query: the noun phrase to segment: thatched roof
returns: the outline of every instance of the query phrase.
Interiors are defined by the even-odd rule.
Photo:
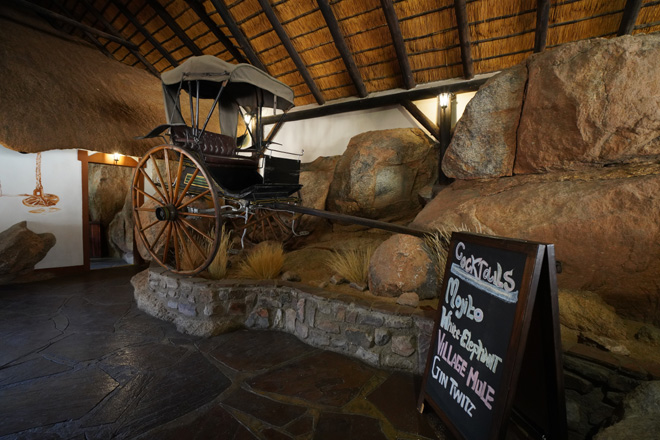
[[[427,83],[497,71],[519,63],[534,52],[569,42],[598,37],[608,38],[623,34],[660,32],[660,0],[275,0],[72,0],[61,2],[31,0],[36,3],[129,42],[124,45],[54,21],[54,25],[83,38],[93,39],[119,61],[159,74],[179,64],[192,55],[209,54],[231,62],[250,62],[294,89],[296,105],[327,102],[337,99],[371,94],[397,88],[408,88]]]
[[[144,151],[145,143],[131,140],[164,120],[157,77],[195,55],[211,55],[232,63],[252,63],[294,90],[296,105],[320,105],[320,110],[346,111],[350,106],[333,105],[338,101],[366,109],[366,101],[379,106],[378,96],[395,91],[437,93],[437,85],[453,79],[452,91],[477,87],[479,83],[466,81],[476,75],[491,73],[515,65],[533,54],[568,42],[599,37],[660,32],[660,0],[200,0],[9,0],[0,7],[0,131],[0,144],[26,152],[48,143],[47,148],[76,148],[133,153]],[[68,40],[56,49],[43,32],[29,36],[14,14],[6,13],[8,5],[47,19],[50,32],[63,32],[89,42],[86,46]],[[397,95],[403,102],[422,95]],[[356,102],[346,98],[366,98]]]
[[[145,134],[164,120],[163,99],[159,80],[143,70],[129,67],[105,56],[97,49],[86,44],[57,35],[50,26],[47,32],[42,31],[44,23],[11,13],[0,6],[0,144],[16,151],[33,152],[54,149],[85,149],[110,153],[116,152],[140,156],[155,142],[133,140],[135,136]]]

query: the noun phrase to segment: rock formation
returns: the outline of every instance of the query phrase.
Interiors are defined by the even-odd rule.
[[[443,165],[445,173],[460,178],[438,194],[416,217],[414,224],[425,227],[454,228],[463,224],[488,234],[555,244],[557,259],[562,262],[563,270],[558,276],[559,288],[593,291],[625,317],[660,323],[660,223],[660,167],[657,163],[660,151],[660,35],[584,41],[565,45],[531,57],[524,65],[512,68],[491,79],[468,105],[465,116],[460,120]],[[381,255],[378,266],[371,264],[372,281],[385,277],[401,264],[400,256],[389,241],[414,239],[393,237],[375,252],[383,254],[389,246],[389,257]],[[412,272],[401,284],[425,297],[418,274]],[[419,248],[409,258],[428,262],[423,250]],[[383,287],[372,293],[392,295],[391,289]],[[523,96],[519,113],[514,109],[518,96]],[[487,117],[486,107],[493,103],[493,117]],[[502,97],[491,96],[500,90]],[[501,129],[502,134],[490,136]]]
[[[434,182],[437,173],[435,144],[419,129],[393,129],[362,133],[352,138],[346,150],[339,159],[328,194],[327,207],[331,211],[371,218],[400,218],[414,213],[419,209],[420,203],[417,194],[424,186]]]
[[[117,249],[127,263],[133,263],[133,228],[134,224],[132,206],[131,193],[127,192],[122,210],[118,212],[110,223],[108,229],[108,236],[110,244]]]
[[[309,163],[304,163],[301,165],[300,182],[303,186],[301,191],[302,203],[304,206],[316,209],[324,210],[329,190],[340,155],[331,157],[320,157]],[[303,216],[300,230],[313,230],[325,223],[324,219],[312,216]]]
[[[34,266],[45,257],[49,250],[55,245],[56,239],[52,233],[48,233],[36,234],[27,228],[26,221],[22,221],[14,225],[8,229],[0,233],[0,284],[8,283],[21,276],[25,275],[34,270]]]

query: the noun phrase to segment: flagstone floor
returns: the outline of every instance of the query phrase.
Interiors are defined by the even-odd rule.
[[[82,275],[0,288],[0,439],[323,439],[444,439],[444,428],[434,412],[419,414],[415,411],[420,377],[376,369],[351,358],[307,346],[291,335],[275,332],[243,330],[206,339],[177,333],[173,325],[148,316],[136,308],[130,278],[139,270],[133,266],[93,271]]]

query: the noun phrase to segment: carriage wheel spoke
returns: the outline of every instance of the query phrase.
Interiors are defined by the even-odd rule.
[[[157,244],[163,233],[167,227],[168,226],[168,222],[163,222],[163,227],[161,228],[154,241],[153,244],[149,244],[149,247],[153,248],[155,250]]]
[[[197,200],[206,195],[211,193],[210,189],[205,191],[199,194],[184,204],[176,208],[179,210],[180,210],[186,207]]]
[[[181,229],[190,242],[192,242],[194,246],[204,261],[206,259],[206,257],[198,242],[194,239],[183,225],[179,225]]]
[[[176,222],[171,222],[172,226],[174,230],[173,238],[174,240],[174,246],[175,262],[176,270],[179,271],[181,270],[180,258],[179,253],[179,249],[180,245],[178,228],[177,227]],[[183,250],[185,253],[185,247],[184,245]]]
[[[158,200],[151,195],[149,194],[137,187],[133,187],[136,191],[148,197],[160,205],[163,205],[163,201],[162,200]]]
[[[185,215],[188,216],[199,217],[215,219],[216,217],[215,215],[209,214],[196,213],[190,212],[186,212]]]
[[[186,186],[182,192],[179,196],[179,197],[174,204],[176,206],[180,205],[187,192],[195,179],[199,173],[199,169],[195,169],[195,170],[189,181]]]
[[[203,232],[191,223],[189,222],[185,219],[181,217],[179,219],[187,226],[189,227],[205,238],[207,240],[211,242],[215,241],[214,240],[213,238]]]
[[[166,234],[165,241],[165,246],[164,246],[162,262],[164,265],[167,264],[167,259],[169,247],[170,237],[172,234],[172,224],[171,222],[167,222],[167,228],[168,230]],[[153,244],[156,245],[156,243]]]
[[[172,178],[170,170],[169,160],[169,156],[168,151],[164,149],[163,152],[164,154],[165,168],[167,179],[167,183],[166,192],[168,196],[169,197],[168,202],[173,200],[173,189],[171,183],[171,178]]]
[[[168,200],[158,187],[153,181],[148,174],[144,169],[144,168],[140,167],[139,169],[140,171],[151,185],[156,191],[160,196],[162,200],[167,202]],[[163,202],[158,202],[161,203]]]
[[[161,195],[165,201],[166,203],[170,203],[170,199],[167,197],[168,193],[165,180],[163,178],[159,168],[156,160],[155,153],[152,156],[153,165],[157,175],[161,183],[165,190],[166,195],[164,195],[159,191],[158,191]],[[147,175],[147,173],[141,168],[142,171],[145,176],[150,180],[151,180]]]
[[[140,229],[140,232],[143,232],[148,229],[152,227],[161,221],[157,219],[155,221],[144,227]]]
[[[137,207],[133,209],[136,211],[143,212],[155,212],[155,208],[149,208]]]
[[[182,226],[177,223],[179,222],[174,222],[175,227],[180,245],[183,254],[187,256],[188,260],[191,264],[195,264],[191,254],[188,250],[188,246],[186,246],[186,245],[183,232],[185,232],[185,230]],[[176,269],[179,270],[179,268]]]
[[[173,195],[172,200],[178,200],[179,192],[179,188],[181,181],[183,166],[184,161],[183,157],[183,153],[180,152],[179,162],[176,179],[175,182]]]

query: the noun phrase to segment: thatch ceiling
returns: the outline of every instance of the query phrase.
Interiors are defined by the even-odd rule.
[[[409,89],[423,84],[454,78],[470,78],[477,74],[497,71],[519,63],[535,52],[573,41],[598,37],[610,38],[617,35],[660,32],[660,0],[243,0],[30,0],[35,4],[93,28],[84,30],[53,18],[47,18],[54,27],[92,42],[108,55],[126,64],[147,70],[156,75],[179,64],[192,55],[210,54],[231,62],[250,62],[294,88],[296,105],[321,104],[348,97],[364,97],[374,93],[398,88]],[[10,0],[25,7],[26,0]],[[93,30],[105,31],[104,37]]]

